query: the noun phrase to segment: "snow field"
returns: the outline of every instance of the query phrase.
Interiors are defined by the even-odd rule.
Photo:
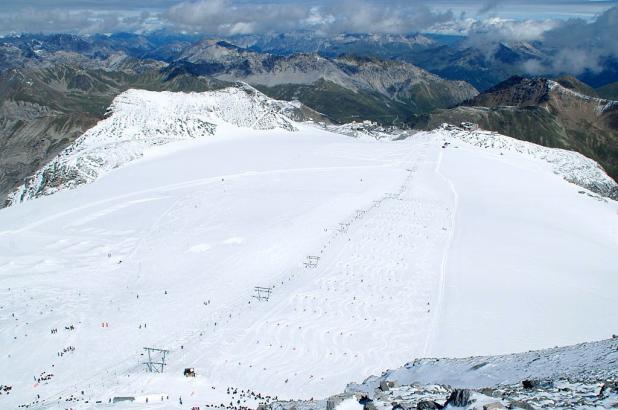
[[[618,306],[614,266],[618,266],[618,221],[615,202],[579,194],[580,188],[564,181],[548,163],[519,152],[501,152],[470,145],[443,131],[418,134],[406,141],[394,142],[353,139],[298,124],[299,132],[221,127],[217,136],[169,144],[88,184],[0,211],[0,352],[0,383],[14,386],[11,396],[0,396],[0,409],[38,401],[34,408],[99,408],[114,396],[135,396],[138,403],[117,403],[110,408],[185,408],[215,404],[256,406],[258,400],[227,393],[228,385],[281,398],[320,398],[342,391],[346,384],[426,355],[460,356],[518,351],[607,337],[617,324],[612,314]],[[143,346],[170,349],[164,374],[145,373]],[[273,287],[271,300],[260,302],[253,298],[255,286]],[[304,267],[308,256],[320,256],[316,268]],[[193,366],[199,376],[185,379],[181,371]],[[76,349],[58,356],[68,346]]]
[[[385,348],[387,336],[369,329],[382,305],[390,304],[395,296],[386,294],[380,280],[388,282],[392,291],[410,258],[383,267],[378,253],[383,241],[392,247],[391,254],[401,259],[403,242],[395,239],[389,216],[403,216],[412,205],[395,197],[411,182],[408,144],[354,142],[355,149],[350,153],[348,138],[307,129],[308,137],[292,139],[280,131],[262,132],[259,139],[250,137],[231,141],[189,143],[184,151],[174,147],[170,156],[143,159],[76,190],[67,191],[3,211],[3,238],[2,280],[7,304],[16,315],[15,325],[2,327],[12,357],[2,357],[12,369],[12,384],[31,387],[20,394],[52,399],[84,390],[90,401],[124,395],[136,396],[186,390],[188,382],[204,388],[197,400],[209,400],[211,385],[222,387],[227,380],[238,386],[282,389],[276,394],[321,394],[329,383],[314,376],[333,364],[355,362],[359,371],[374,369],[362,348],[361,338],[371,337],[375,346]],[[162,379],[143,373],[141,347],[150,345],[171,349],[170,365]],[[259,304],[252,297],[254,286],[276,286],[271,301]],[[309,253],[323,256],[317,269],[305,269],[302,262]],[[27,382],[43,370],[54,371],[54,378],[46,383]],[[77,346],[75,351],[59,360],[53,356],[62,344]],[[196,367],[200,376],[193,382],[181,376],[183,367]],[[303,366],[290,366],[287,354],[296,351]],[[276,330],[274,320],[294,325],[294,329]],[[141,191],[120,183],[130,177]],[[393,320],[386,311],[381,314],[385,326]],[[332,376],[342,388],[344,372]],[[340,222],[346,224],[349,235],[337,231]],[[242,342],[262,338],[261,346]],[[31,351],[36,349],[37,361],[29,362]],[[75,325],[75,330],[64,330],[63,323]],[[281,145],[276,156],[266,152]],[[356,327],[362,327],[358,338],[352,337]],[[227,171],[225,175],[209,176],[213,172]],[[333,357],[318,366],[321,357]],[[59,334],[47,334],[57,326]],[[418,293],[426,298],[428,289]]]

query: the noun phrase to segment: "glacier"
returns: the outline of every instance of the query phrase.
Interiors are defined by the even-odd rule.
[[[618,203],[569,181],[572,174],[605,181],[594,162],[565,151],[553,151],[500,136],[446,128],[420,133],[364,133],[360,125],[351,129],[354,139],[334,126],[299,120],[298,105],[269,100],[252,90],[238,88],[203,94],[173,94],[131,90],[117,98],[107,117],[51,162],[16,198],[15,204],[0,211],[0,384],[13,386],[10,395],[0,395],[0,409],[28,405],[34,408],[180,408],[213,405],[254,407],[265,400],[322,398],[343,391],[349,383],[420,358],[504,354],[605,339],[616,329],[618,245]],[[146,372],[144,346],[169,350],[163,374]],[[271,288],[270,300],[256,300],[255,286]],[[257,393],[239,404],[235,389]],[[183,377],[184,368],[195,368],[197,378]],[[134,401],[110,403],[118,397],[132,397]],[[46,183],[59,174],[58,184]]]

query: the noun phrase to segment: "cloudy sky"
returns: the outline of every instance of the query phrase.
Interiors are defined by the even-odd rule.
[[[81,33],[127,31],[141,32],[162,28],[178,31],[214,34],[240,34],[307,29],[328,33],[337,32],[389,32],[393,33],[426,32],[466,33],[472,30],[483,30],[486,25],[504,25],[512,22],[525,23],[511,29],[516,36],[535,36],[569,19],[592,21],[605,11],[618,5],[618,0],[591,1],[587,0],[435,0],[431,1],[411,0],[339,0],[335,1],[317,0],[134,0],[0,0],[0,33],[39,32],[68,32]]]

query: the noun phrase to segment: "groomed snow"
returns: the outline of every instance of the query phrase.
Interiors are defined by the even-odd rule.
[[[304,124],[295,124],[298,132],[228,127],[204,138],[178,141],[147,151],[142,158],[108,172],[89,184],[0,210],[0,384],[14,386],[10,395],[0,395],[0,409],[34,402],[39,394],[46,408],[95,408],[116,396],[134,396],[140,403],[116,403],[112,408],[185,408],[230,402],[227,385],[287,398],[323,397],[343,391],[346,384],[420,357],[504,353],[605,338],[616,331],[618,244],[618,203],[589,196],[553,172],[552,164],[521,152],[492,150],[468,144],[444,130],[418,134],[407,140],[394,142],[341,136]],[[164,374],[145,373],[143,346],[170,349]],[[253,298],[255,286],[274,287],[269,302]],[[321,256],[316,268],[305,268],[306,256]],[[185,367],[194,367],[198,375],[195,379],[182,376]],[[54,376],[38,382],[43,371]],[[64,402],[72,394],[82,401]]]
[[[542,170],[541,163],[521,162],[522,155],[490,149],[484,152],[453,139],[453,145],[457,147],[457,155],[445,155],[440,170],[451,180],[458,197],[453,241],[451,245],[440,321],[428,352],[433,357],[507,353],[565,345],[610,337],[618,325],[618,320],[612,312],[618,300],[615,293],[618,277],[615,265],[618,260],[618,207],[615,201],[602,199],[578,200],[588,195],[568,184],[554,184],[556,176]],[[548,168],[553,167],[555,162],[549,161]]]

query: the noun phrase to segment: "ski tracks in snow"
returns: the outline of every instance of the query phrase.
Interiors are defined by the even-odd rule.
[[[456,226],[456,217],[458,205],[458,195],[452,180],[442,173],[440,169],[443,160],[444,150],[440,152],[436,165],[435,171],[448,185],[453,197],[453,205],[449,213],[450,218],[447,239],[441,261],[440,268],[440,274],[435,307],[429,332],[426,339],[425,345],[423,349],[423,357],[426,357],[431,351],[431,345],[435,340],[437,328],[441,319],[443,308],[444,310],[444,297],[446,289],[447,277],[448,259],[453,239]]]
[[[307,251],[307,255],[319,255],[321,259],[315,269],[304,268],[301,261],[281,276],[273,277],[274,290],[270,302],[250,303],[240,295],[203,317],[196,318],[192,328],[160,338],[159,345],[172,349],[176,354],[175,363],[194,364],[207,382],[220,387],[232,385],[285,396],[304,397],[319,397],[341,390],[352,374],[361,379],[386,367],[397,366],[426,352],[434,334],[442,309],[449,249],[453,234],[457,197],[453,185],[440,171],[442,156],[437,140],[420,141],[407,147],[411,152],[406,163],[383,164],[376,167],[396,166],[407,172],[398,191],[386,193],[365,208],[353,211],[347,219],[326,229],[331,233],[321,248]],[[121,361],[86,381],[108,387],[108,394],[116,391],[119,378],[126,377],[136,369],[123,367]],[[123,200],[135,194],[162,195],[170,191],[204,185],[222,179],[218,176],[146,190],[109,201]],[[283,172],[318,172],[351,167],[331,167],[247,172],[225,178],[253,176]],[[161,221],[179,204],[173,200],[149,227],[148,232],[153,233]],[[136,392],[144,389],[138,377],[131,383]],[[131,256],[145,243],[139,239],[132,248]],[[101,201],[75,208],[79,210],[109,202]],[[24,229],[33,228],[46,221],[37,221]],[[444,182],[448,184],[451,192],[446,196]]]
[[[327,228],[333,233],[318,251],[308,252],[321,257],[316,269],[298,268],[277,285],[270,301],[262,304],[246,306],[243,313],[235,311],[232,319],[222,318],[221,326],[202,341],[198,353],[187,356],[195,363],[207,363],[205,372],[211,380],[275,393],[310,397],[328,393],[336,386],[342,388],[351,369],[360,377],[379,371],[384,366],[397,365],[426,352],[440,314],[445,285],[448,254],[454,226],[454,207],[449,201],[456,198],[454,187],[439,171],[442,154],[436,142],[414,144],[407,176],[398,192],[386,193],[367,208],[359,210],[337,226]]]

